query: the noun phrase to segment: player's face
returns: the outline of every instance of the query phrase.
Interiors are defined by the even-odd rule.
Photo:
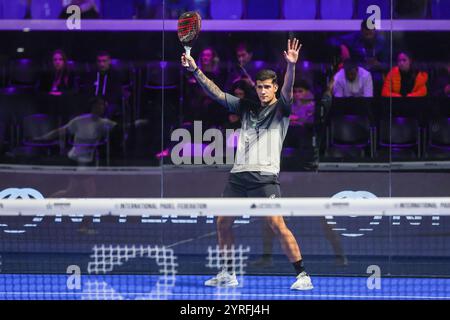
[[[410,70],[411,62],[410,58],[405,54],[404,53],[400,53],[398,57],[398,61],[397,59],[399,69],[404,72],[408,72]]]
[[[98,56],[97,59],[97,66],[99,71],[103,72],[109,70],[111,64],[111,60],[109,56]]]
[[[263,81],[259,80],[256,81],[256,89],[260,102],[264,105],[270,104],[275,98],[276,97],[275,95],[278,89],[278,85],[273,83],[273,79],[268,79]]]

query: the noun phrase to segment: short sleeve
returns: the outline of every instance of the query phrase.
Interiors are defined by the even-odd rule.
[[[291,98],[291,101],[286,101],[285,97],[281,94],[280,97],[279,104],[280,102],[279,107],[281,110],[282,114],[284,117],[288,117],[291,115],[292,111],[292,105],[293,101]]]
[[[241,103],[240,99],[235,96],[231,95],[232,94],[225,93],[225,106],[229,112],[237,114],[240,114],[241,112]]]
[[[102,120],[103,127],[107,130],[110,130],[117,125],[117,123],[108,119],[104,118]]]
[[[258,105],[257,103],[247,99],[239,99],[238,97],[225,93],[225,105],[228,111],[236,114],[241,115],[247,111],[249,109],[253,108],[257,109]]]
[[[65,125],[65,129],[71,134],[75,134],[77,125],[77,120],[78,119],[74,118]]]

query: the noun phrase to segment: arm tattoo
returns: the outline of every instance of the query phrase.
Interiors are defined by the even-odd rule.
[[[199,71],[194,72],[194,75],[197,80],[201,86],[210,97],[215,100],[222,104],[225,104],[225,95],[223,91],[213,82],[205,76],[201,70],[197,70]]]

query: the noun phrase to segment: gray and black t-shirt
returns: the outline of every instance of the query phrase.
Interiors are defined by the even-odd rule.
[[[240,116],[242,124],[239,135],[239,140],[234,165],[230,173],[251,171],[278,175],[280,168],[280,160],[283,143],[289,126],[289,118],[292,102],[286,102],[282,95],[281,98],[271,105],[264,107],[258,103],[245,99],[241,99],[229,94],[225,94],[226,101],[226,105],[229,111],[237,114]]]

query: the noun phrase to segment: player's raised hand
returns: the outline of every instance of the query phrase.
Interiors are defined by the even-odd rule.
[[[300,44],[298,39],[294,38],[295,39],[288,39],[287,51],[284,51],[284,56],[287,63],[294,64],[297,62],[299,55],[300,50],[302,46],[302,44]]]
[[[195,70],[197,67],[195,60],[191,57],[193,56],[187,56],[184,52],[181,57],[181,62],[183,66],[187,68],[187,70],[191,71],[191,72]]]

